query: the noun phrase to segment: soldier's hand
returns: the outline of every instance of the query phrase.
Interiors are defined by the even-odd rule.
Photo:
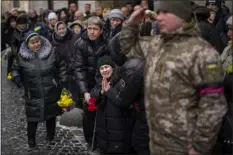
[[[142,22],[142,20],[143,20],[146,8],[141,8],[136,10],[131,14],[130,18],[126,21],[128,24],[136,24]]]

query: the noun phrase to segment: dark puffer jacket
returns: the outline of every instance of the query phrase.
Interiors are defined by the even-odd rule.
[[[31,29],[27,29],[23,31],[21,31],[18,29],[17,29],[13,32],[12,37],[11,46],[12,48],[13,56],[17,56],[18,53],[21,45],[25,38],[25,34]]]
[[[118,25],[117,27],[113,28],[111,27],[107,33],[106,36],[108,41],[109,41],[117,34],[121,31],[122,25],[122,24]]]
[[[116,34],[109,42],[108,46],[108,50],[110,53],[111,59],[119,66],[121,66],[126,62],[127,58],[124,54],[122,54],[119,40],[120,34],[121,33]]]
[[[108,55],[107,47],[107,43],[103,36],[100,36],[99,40],[93,41],[89,40],[87,33],[87,31],[84,31],[81,35],[81,36],[76,42],[74,46],[75,46],[75,53],[72,57],[72,67],[75,79],[80,89],[81,94],[82,93],[86,92],[90,92],[93,87],[94,87],[95,83],[95,76],[97,68],[97,62],[100,57],[104,55]]]
[[[15,30],[15,28],[14,28],[9,24],[13,21],[16,21],[16,17],[15,16],[11,16],[7,19],[6,30],[7,31],[3,31],[1,32],[5,34],[3,35],[5,39],[4,41],[6,41],[4,42],[10,46],[12,45],[11,41],[12,43],[12,36]]]
[[[43,25],[41,29],[39,34],[46,38],[47,39],[51,42],[53,41],[52,35],[54,31],[53,29],[49,29],[51,28],[47,25]]]
[[[64,62],[59,60],[56,56],[52,47],[48,40],[42,37],[42,46],[39,52],[32,52],[27,46],[25,42],[21,45],[19,53],[17,58],[12,68],[12,72],[13,78],[20,76],[22,82],[25,90],[26,100],[25,104],[26,106],[26,115],[28,121],[34,121],[38,122],[50,119],[60,114],[61,114],[61,108],[57,104],[57,102],[60,98],[61,91],[62,87],[62,83],[66,80],[66,75],[65,66]]]
[[[68,66],[69,66],[71,62],[71,58],[75,51],[74,45],[77,40],[80,36],[78,35],[73,34],[71,30],[68,27],[67,30],[67,34],[63,37],[58,36],[54,33],[53,32],[52,37],[53,41],[52,44],[55,50],[55,53],[59,55],[64,62],[65,60],[66,65],[68,65],[67,67],[70,69]]]

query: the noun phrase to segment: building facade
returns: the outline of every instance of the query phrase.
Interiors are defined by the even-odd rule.
[[[38,13],[41,9],[45,9],[47,8],[57,10],[55,9],[59,9],[63,7],[68,7],[70,2],[77,2],[78,5],[80,10],[83,11],[84,11],[84,6],[86,3],[91,4],[92,11],[94,11],[97,6],[100,5],[105,6],[103,7],[113,8],[121,6],[127,2],[136,2],[141,0],[138,0],[94,0],[90,0],[86,1],[82,0],[63,0],[65,1],[57,0],[59,1],[53,0],[41,0],[43,1],[37,0],[3,0],[5,1],[1,1],[2,9],[3,12],[10,11],[14,8],[19,8],[23,10],[27,11],[31,8],[35,8]],[[230,9],[232,13],[232,0],[226,0],[226,4]],[[201,1],[199,0],[196,1],[194,0],[197,4],[202,5],[206,4],[204,0]],[[153,0],[151,1],[155,1],[157,0]]]

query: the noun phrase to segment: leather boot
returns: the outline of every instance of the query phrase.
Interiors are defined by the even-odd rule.
[[[36,142],[34,137],[34,139],[30,138],[29,140],[28,138],[28,144],[30,148],[32,148],[36,147]]]

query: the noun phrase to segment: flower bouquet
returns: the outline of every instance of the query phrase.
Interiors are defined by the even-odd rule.
[[[91,112],[98,110],[97,109],[96,102],[96,98],[91,97],[88,104],[88,111]]]
[[[13,79],[12,74],[13,73],[8,73],[7,78],[8,80],[12,80]]]
[[[233,65],[229,65],[227,71],[228,75],[229,74],[233,72]]]
[[[60,107],[65,111],[70,111],[72,106],[74,103],[74,102],[71,97],[71,96],[67,90],[65,89],[63,89],[61,95],[60,100],[57,102],[59,107]]]

